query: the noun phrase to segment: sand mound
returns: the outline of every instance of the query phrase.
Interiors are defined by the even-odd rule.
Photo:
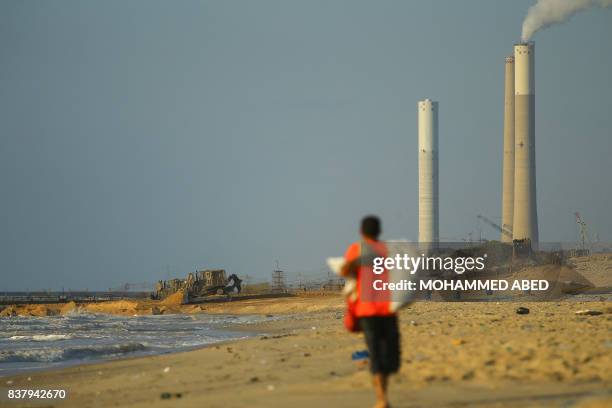
[[[75,302],[73,301],[71,301],[64,304],[60,307],[60,313],[63,315],[67,314],[77,309],[78,308]]]
[[[121,301],[111,301],[107,302],[95,303],[88,304],[83,307],[87,312],[96,313],[118,314],[121,315],[131,315],[135,314],[137,309],[139,305],[137,301],[119,300]]]
[[[547,295],[558,296],[566,294],[572,294],[579,293],[587,289],[594,287],[593,283],[572,268],[566,266],[554,265],[551,264],[526,268],[513,274],[513,279],[547,280],[550,285]]]
[[[57,311],[53,310],[45,305],[33,305],[29,307],[28,306],[27,313],[28,315],[33,316],[52,316],[57,314]]]
[[[0,317],[12,317],[17,316],[17,309],[15,306],[11,305],[4,308],[0,311]]]
[[[181,290],[165,298],[160,304],[165,305],[171,306],[175,306],[183,304],[185,299],[185,295],[184,291]]]
[[[570,261],[576,270],[595,285],[597,287],[612,287],[612,254],[604,253],[606,254],[593,254],[589,256],[571,258]]]
[[[7,307],[0,312],[0,316],[31,316],[38,317],[55,316],[60,314],[59,308],[55,305],[51,304],[27,304],[23,305],[12,305]]]

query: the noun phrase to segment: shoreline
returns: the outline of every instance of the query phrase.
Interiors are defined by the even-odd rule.
[[[193,316],[192,320],[199,320],[194,316],[209,316],[215,320],[214,316],[222,317],[221,321],[210,323],[210,329],[215,333],[225,333],[226,338],[211,338],[210,342],[194,345],[184,346],[178,345],[174,348],[164,349],[146,343],[136,339],[131,343],[143,347],[143,349],[125,353],[88,356],[48,362],[43,361],[28,363],[21,367],[17,361],[6,363],[5,372],[0,372],[0,383],[4,380],[14,376],[23,376],[84,365],[101,364],[127,359],[144,358],[160,355],[193,351],[204,348],[273,333],[266,330],[262,324],[294,317],[303,318],[303,308],[297,307],[300,303],[309,302],[303,298],[300,302],[296,298],[284,300],[291,303],[282,310],[278,298],[264,297],[245,300],[238,302],[214,302],[203,312],[201,305],[178,305],[173,308],[174,313],[164,314],[164,321],[173,316]],[[77,306],[64,309],[65,313],[48,316],[39,316],[19,315],[16,319],[24,319],[40,317],[47,317],[52,319],[70,316],[74,313],[95,316],[121,316],[126,319],[131,319],[137,317],[158,317],[153,315],[126,314],[122,312],[123,302],[118,302],[119,307],[109,308],[113,313],[96,313],[81,309]],[[32,346],[38,349],[65,347],[61,341],[41,341]],[[94,344],[83,344],[72,347],[87,349],[99,347]],[[33,305],[24,305],[21,311],[26,311]],[[338,296],[326,296],[326,299],[333,301]],[[266,309],[266,313],[261,312],[262,308]],[[68,334],[70,339],[73,334]]]
[[[53,371],[76,367],[98,364],[104,364],[124,360],[146,358],[171,354],[191,352],[210,347],[232,343],[271,334],[248,326],[256,324],[253,322],[246,322],[244,323],[236,323],[218,324],[219,326],[213,329],[226,332],[230,332],[236,336],[234,337],[199,345],[187,346],[180,348],[157,352],[134,352],[112,357],[104,357],[97,359],[86,359],[67,361],[58,361],[56,365],[39,369],[37,368],[25,368],[21,372],[5,373],[0,372],[0,388],[5,380],[14,377],[21,377]],[[238,314],[233,315],[229,314],[226,316],[242,316]],[[256,323],[262,323],[272,322],[271,320]],[[41,366],[46,363],[40,362]]]
[[[539,406],[606,406],[612,402],[611,344],[612,318],[609,302],[576,302],[561,301],[524,303],[419,302],[400,313],[402,340],[402,367],[399,373],[391,378],[390,395],[393,406],[532,406],[535,400]],[[307,298],[283,304],[287,310],[302,310],[301,319],[282,319],[241,325],[245,331],[267,334],[246,339],[225,341],[194,350],[143,357],[133,357],[3,378],[2,393],[6,396],[7,380],[11,379],[13,388],[59,388],[67,390],[68,399],[49,401],[54,406],[83,407],[128,406],[132,407],[217,406],[358,406],[369,405],[373,400],[368,370],[356,368],[350,358],[351,352],[366,348],[361,334],[347,334],[342,325],[342,298]],[[267,302],[232,306],[237,312],[267,314],[272,306]],[[579,316],[574,313],[585,308],[603,310],[604,314],[596,316]],[[530,308],[530,314],[518,316],[515,312],[517,305]],[[6,406],[22,406],[23,402],[0,400]]]
[[[292,310],[299,311],[296,306],[301,304],[313,312],[313,308],[308,299],[337,299],[340,292],[321,294],[296,294],[292,295],[282,294],[253,295],[241,296],[227,299],[215,298],[199,303],[190,303],[182,304],[182,294],[175,294],[164,300],[136,299],[108,300],[110,301],[76,303],[72,301],[64,303],[39,303],[9,304],[0,306],[0,317],[14,317],[18,316],[35,317],[61,316],[73,313],[86,313],[128,316],[160,315],[167,314],[195,314],[199,313],[220,314],[249,314],[249,310],[258,310],[267,304],[269,313],[288,313]]]

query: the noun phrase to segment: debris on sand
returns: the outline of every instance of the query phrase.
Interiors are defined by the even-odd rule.
[[[520,315],[529,314],[530,312],[530,310],[528,308],[524,307],[518,307],[516,310],[516,314],[522,314]]]
[[[591,316],[599,315],[603,314],[603,312],[596,310],[584,309],[586,310],[580,310],[575,312],[576,315]]]
[[[164,312],[165,308],[161,307],[154,306],[152,307],[151,307],[150,311],[149,311],[151,315],[162,315]]]
[[[459,338],[456,338],[451,340],[451,344],[455,346],[459,346],[464,344],[467,342],[463,339]]]
[[[182,397],[182,393],[178,393],[162,392],[160,396],[161,399],[166,399],[177,398],[177,399]]]

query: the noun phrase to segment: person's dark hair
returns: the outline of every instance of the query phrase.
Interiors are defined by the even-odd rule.
[[[368,215],[363,218],[361,222],[361,233],[366,236],[373,239],[378,239],[381,232],[381,224],[380,219],[376,216],[372,215]]]

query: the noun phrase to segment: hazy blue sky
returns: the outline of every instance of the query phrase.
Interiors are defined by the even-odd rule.
[[[358,220],[366,213],[378,213],[383,219],[386,238],[417,238],[417,101],[427,96],[440,102],[440,236],[455,239],[478,229],[476,214],[500,217],[504,59],[519,38],[522,20],[533,1],[134,1],[35,1],[5,0],[0,3],[0,209],[0,290],[51,288],[106,288],[126,282],[153,281],[167,276],[182,276],[195,268],[222,267],[233,273],[268,279],[277,259],[290,276],[320,277],[327,256],[340,254],[356,236]],[[612,9],[583,12],[566,23],[536,34],[537,183],[541,241],[575,240],[577,235],[573,212],[579,210],[601,240],[612,240]],[[497,239],[498,234],[483,224],[484,236]]]

